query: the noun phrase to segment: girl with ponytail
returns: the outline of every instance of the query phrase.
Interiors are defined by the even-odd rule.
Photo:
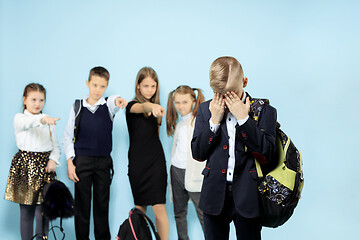
[[[169,93],[166,118],[167,124],[167,132],[168,136],[174,136],[171,157],[170,175],[175,217],[177,227],[178,239],[189,239],[187,232],[187,209],[189,198],[193,202],[200,222],[203,230],[203,212],[198,208],[203,178],[201,173],[205,166],[205,162],[198,162],[192,158],[191,147],[191,141],[193,133],[196,114],[199,107],[200,103],[204,102],[204,97],[200,89],[194,88],[188,86],[182,85]],[[179,113],[182,119],[177,123]],[[197,96],[194,92],[197,91]]]

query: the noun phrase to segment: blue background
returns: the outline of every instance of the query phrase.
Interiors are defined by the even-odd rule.
[[[252,96],[269,98],[278,111],[278,119],[284,130],[302,152],[304,164],[305,184],[302,198],[292,218],[283,226],[277,229],[262,229],[263,239],[356,239],[359,222],[359,191],[356,182],[359,167],[358,146],[359,128],[358,92],[360,88],[359,77],[359,3],[355,1],[287,1],[281,0],[265,1],[186,1],[37,1],[8,1],[0,0],[0,101],[3,107],[0,120],[0,189],[4,194],[11,158],[17,151],[13,130],[13,116],[22,110],[22,94],[24,86],[31,82],[39,82],[45,86],[48,94],[44,112],[52,116],[61,118],[57,126],[58,138],[60,142],[73,100],[88,93],[85,82],[92,67],[100,65],[106,67],[111,75],[106,95],[119,94],[127,100],[133,99],[136,73],[143,66],[152,66],[159,74],[161,104],[166,108],[167,94],[182,83],[202,89],[207,100],[213,97],[209,85],[208,72],[211,62],[219,56],[229,55],[237,58],[242,64],[249,81],[247,90]],[[127,152],[129,143],[124,111],[120,110],[115,119],[113,135],[113,153],[115,176],[111,189],[110,212],[110,222],[112,237],[116,236],[119,227],[133,206],[133,202],[127,175]],[[19,239],[19,205],[0,199],[0,239]],[[203,239],[202,233],[192,204],[189,208],[189,234],[191,239]],[[166,136],[165,118],[159,133],[169,165],[172,139]],[[176,230],[173,212],[173,205],[168,198],[166,205],[170,222],[170,239],[176,239]],[[62,165],[57,171],[60,178],[73,190],[73,185],[68,179],[65,158],[63,154],[61,158]],[[74,239],[73,219],[63,221],[67,239]],[[230,238],[234,239],[234,229],[232,225]],[[149,210],[149,215],[154,219],[153,213]]]

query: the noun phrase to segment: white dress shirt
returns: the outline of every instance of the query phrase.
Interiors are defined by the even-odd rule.
[[[186,121],[192,117],[192,112],[182,117],[181,121],[176,125],[176,127],[178,131],[178,136],[176,140],[176,145],[174,153],[171,159],[171,164],[176,167],[182,169],[186,169],[188,156],[188,143],[189,145],[188,138],[188,134],[187,125]]]
[[[43,125],[40,120],[47,115],[43,114],[32,114],[25,109],[24,113],[19,113],[15,115],[14,120],[14,127],[15,131],[16,143],[18,148],[23,151],[40,152],[51,152],[49,158],[50,159],[56,162],[57,165],[60,166],[59,160],[60,156],[60,149],[58,143],[55,129],[55,125]]]
[[[242,125],[248,120],[249,116],[243,119],[236,120],[236,119],[231,112],[229,112],[226,117],[226,122],[227,130],[229,138],[229,157],[228,162],[227,177],[227,181],[232,182],[233,180],[233,175],[235,164],[235,139],[236,129],[235,127],[237,123],[240,127]],[[211,121],[211,117],[209,121],[210,125],[210,129],[215,133],[217,132],[220,126],[220,124],[215,124]],[[245,103],[246,97],[245,91],[244,93],[243,91],[243,96],[241,100]]]
[[[75,115],[73,105],[70,110],[69,117],[67,124],[65,128],[62,140],[63,150],[67,159],[76,157],[75,156],[75,152],[73,140],[74,134],[75,119]],[[90,112],[95,113],[99,106],[100,105],[102,105],[106,103],[109,110],[109,114],[112,120],[113,120],[113,116],[117,113],[119,109],[115,104],[115,99],[121,96],[117,95],[113,95],[109,97],[108,96],[107,102],[104,97],[101,97],[94,105],[90,105],[87,101],[89,97],[88,95],[83,98],[83,107],[88,109]]]

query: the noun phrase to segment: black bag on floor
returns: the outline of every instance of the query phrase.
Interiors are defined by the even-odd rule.
[[[153,239],[150,231],[149,226],[150,225],[156,239],[156,240],[160,240],[160,238],[156,230],[152,221],[140,210],[136,208],[134,208],[130,210],[128,219],[126,219],[120,227],[119,230],[117,238],[119,240],[151,240]]]

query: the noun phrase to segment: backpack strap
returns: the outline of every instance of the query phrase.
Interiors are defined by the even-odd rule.
[[[153,232],[155,236],[156,240],[161,240],[159,235],[155,228],[154,224],[153,223],[149,217],[140,210],[136,208],[134,208],[130,211],[132,212],[136,212],[135,211],[144,217],[150,225]],[[133,231],[133,228],[132,229]]]
[[[267,99],[252,98],[250,101],[250,111],[249,115],[258,123],[260,115],[261,112],[264,107],[265,104],[269,104],[269,100]]]
[[[76,99],[73,105],[74,113],[75,113],[75,117],[74,132],[73,142],[74,144],[76,140],[78,135],[79,130],[79,126],[82,112],[83,108],[83,100],[77,99]]]
[[[269,104],[269,100],[267,99],[252,98],[250,101],[250,109],[249,116],[251,117],[258,123],[260,116],[260,114],[265,104]],[[263,176],[262,170],[260,164],[256,158],[254,158],[257,172],[259,178],[262,178]]]
[[[133,211],[132,209],[129,213],[129,217],[128,218],[130,226],[133,236],[135,239],[135,240],[139,240],[138,239],[136,235],[135,230],[132,223],[131,216],[134,212]]]
[[[257,172],[259,178],[262,178],[263,176],[262,170],[260,164],[257,160],[258,159],[254,158]]]

